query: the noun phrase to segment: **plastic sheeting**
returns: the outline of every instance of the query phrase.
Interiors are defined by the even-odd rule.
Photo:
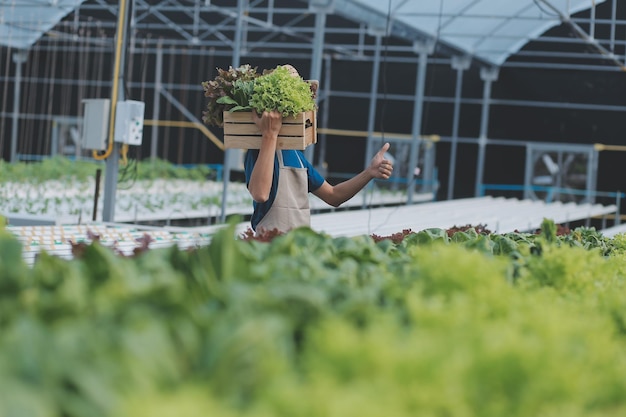
[[[549,29],[560,24],[574,14],[604,2],[604,0],[336,0],[335,6],[338,11],[350,9],[353,18],[355,11],[361,8],[360,19],[381,25],[381,17],[387,19],[390,10],[391,21],[401,23],[403,27],[411,28],[426,38],[435,39],[449,46],[460,54],[465,54],[494,65],[499,66],[511,55],[518,51],[531,40],[538,37]]]
[[[62,19],[82,4],[86,0],[0,0],[0,45],[18,49],[28,49],[40,39],[42,35],[53,27]]]

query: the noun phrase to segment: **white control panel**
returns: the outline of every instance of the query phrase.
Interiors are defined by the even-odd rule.
[[[110,104],[110,99],[85,99],[81,101],[85,104],[82,128],[82,146],[84,149],[99,150],[106,150],[107,144]]]
[[[115,130],[114,141],[130,145],[141,145],[143,135],[144,115],[145,103],[140,101],[125,100],[127,101],[118,102],[116,111]]]

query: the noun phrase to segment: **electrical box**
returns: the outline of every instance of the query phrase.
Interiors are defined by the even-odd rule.
[[[145,103],[140,101],[125,100],[127,101],[118,102],[116,111],[115,130],[114,141],[130,145],[141,145],[142,141],[143,133],[144,115]]]
[[[85,99],[81,101],[85,104],[82,128],[82,148],[94,150],[102,150],[106,149],[107,145],[108,130],[110,109],[110,99]]]

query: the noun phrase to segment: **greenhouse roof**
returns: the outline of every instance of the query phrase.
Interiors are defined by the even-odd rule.
[[[86,0],[0,0],[0,45],[18,49],[28,49],[40,39],[42,35],[52,28],[63,18],[83,3]]]
[[[277,13],[288,13],[290,9],[299,16],[309,15],[311,10],[320,9],[366,26],[371,29],[385,32],[408,42],[427,41],[438,45],[439,50],[449,55],[466,55],[483,64],[499,66],[528,43],[538,38],[548,30],[565,22],[584,43],[593,44],[602,59],[612,58],[592,36],[576,25],[573,15],[596,6],[606,0],[371,0],[305,0],[278,4],[257,0],[249,4],[250,9],[246,18],[254,25],[259,24],[261,29],[301,35],[299,25],[293,25],[298,20],[285,24],[277,23],[271,27],[263,25],[258,13],[273,15],[273,7]],[[83,0],[0,0],[0,45],[27,50],[67,15],[84,3],[90,3]],[[195,42],[202,39],[189,32],[189,25],[184,26],[184,21],[194,15],[194,27],[205,25],[203,36],[217,34],[226,27],[223,23],[209,24],[205,13],[216,12],[224,13],[225,19],[235,19],[237,11],[236,1],[216,0],[209,2],[182,0],[159,1],[155,0],[137,0],[137,10],[141,12],[137,23],[145,23],[147,16],[156,14],[146,27],[151,31],[159,30],[159,24],[172,31],[173,35],[185,35],[185,40]],[[101,0],[89,5],[85,12],[101,8],[111,10],[117,7],[116,1]],[[226,47],[230,45],[227,34],[220,38]],[[187,16],[181,21],[181,14]]]
[[[350,18],[359,20],[390,31],[394,35],[405,38],[426,39],[435,40],[460,54],[468,55],[486,63],[499,66],[531,40],[537,38],[547,30],[564,22],[571,23],[570,15],[591,8],[594,2],[589,0],[438,0],[424,1],[396,0],[335,0],[335,12]],[[595,0],[596,5],[606,0]]]

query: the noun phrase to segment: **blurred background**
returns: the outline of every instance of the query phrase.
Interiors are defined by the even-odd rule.
[[[479,1],[281,0],[76,0],[34,1],[11,0],[0,3],[0,156],[5,162],[36,161],[56,155],[91,159],[94,151],[84,147],[84,100],[110,98],[117,84],[120,98],[145,103],[142,141],[128,149],[128,157],[140,160],[157,157],[176,164],[224,166],[225,156],[219,127],[199,128],[206,100],[200,83],[216,76],[216,69],[249,64],[262,70],[290,62],[305,79],[319,79],[318,142],[306,152],[332,182],[359,171],[384,140],[392,143],[390,153],[396,162],[395,180],[388,187],[408,187],[409,194],[431,193],[437,201],[488,194],[537,199],[614,202],[624,186],[621,171],[626,161],[624,138],[626,34],[626,6],[615,0],[483,0]],[[229,180],[241,181],[241,152],[234,151],[228,157]],[[116,54],[121,54],[121,65],[115,70]]]

